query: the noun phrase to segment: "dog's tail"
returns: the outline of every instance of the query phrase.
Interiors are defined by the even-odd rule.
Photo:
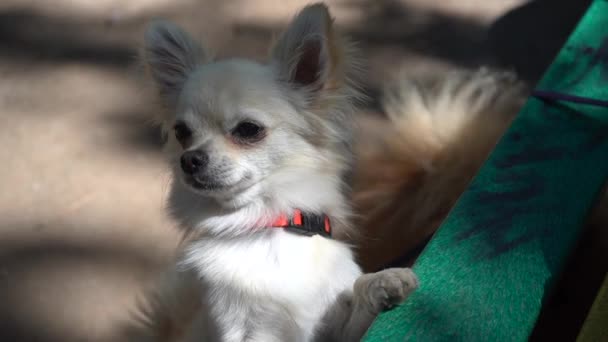
[[[387,118],[362,118],[360,129],[362,143],[357,147],[358,161],[354,192],[355,206],[360,214],[364,233],[369,239],[360,245],[361,262],[366,269],[376,269],[423,244],[436,229],[458,197],[467,185],[522,105],[526,94],[525,86],[511,73],[488,70],[484,68],[476,71],[454,71],[440,78],[425,80],[414,80],[404,77],[385,91],[382,104]]]

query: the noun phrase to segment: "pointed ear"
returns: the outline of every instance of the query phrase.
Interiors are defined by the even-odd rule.
[[[190,72],[194,70],[199,64],[206,62],[208,57],[201,45],[196,42],[185,32],[177,26],[168,21],[160,20],[156,20],[149,25],[145,33],[144,40],[143,61],[147,67],[157,87],[161,97],[166,105],[174,106],[177,98]]]
[[[315,4],[306,7],[299,13],[279,39],[272,51],[272,59],[278,66],[280,79],[289,83],[298,88],[304,88],[313,92],[321,90],[326,84],[335,66],[332,58],[336,42],[332,30],[332,21],[327,7],[323,4]]]

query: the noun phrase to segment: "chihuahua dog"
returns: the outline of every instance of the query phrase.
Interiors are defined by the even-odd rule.
[[[164,21],[153,22],[146,31],[143,59],[164,110],[160,122],[167,137],[166,149],[173,174],[168,206],[170,214],[190,236],[173,268],[168,274],[148,311],[148,333],[153,341],[359,341],[379,312],[403,301],[418,285],[417,276],[408,268],[393,268],[363,275],[347,242],[356,232],[351,226],[349,192],[353,163],[352,152],[354,104],[358,96],[356,55],[351,45],[334,31],[326,5],[316,4],[303,9],[279,38],[266,64],[240,59],[213,60],[208,51],[175,25]]]

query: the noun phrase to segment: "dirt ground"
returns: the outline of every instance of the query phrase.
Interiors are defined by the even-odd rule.
[[[0,157],[0,175],[0,341],[121,341],[120,324],[128,319],[138,291],[150,280],[169,258],[179,238],[162,210],[169,178],[160,153],[160,139],[156,129],[146,123],[151,107],[142,92],[134,57],[147,20],[156,17],[168,17],[188,28],[221,56],[265,57],[271,40],[306,1],[269,0],[257,1],[233,0],[53,0],[5,0],[0,3]],[[513,68],[531,82],[538,78],[585,8],[585,1],[526,0],[328,0],[339,28],[358,40],[370,67],[367,87],[374,100],[384,83],[403,67],[413,73],[439,72],[454,67],[473,67],[490,62]],[[371,100],[369,110],[378,110]]]

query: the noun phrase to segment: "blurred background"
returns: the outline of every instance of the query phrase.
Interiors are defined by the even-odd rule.
[[[146,22],[155,17],[166,17],[184,26],[220,56],[238,56],[264,59],[272,41],[298,9],[310,1],[271,0],[1,0],[0,5],[0,164],[0,312],[0,341],[121,341],[121,323],[128,319],[138,291],[149,282],[168,260],[179,239],[162,210],[169,177],[160,153],[160,135],[146,122],[153,107],[143,94],[135,58]],[[367,89],[372,97],[365,111],[381,112],[374,102],[384,85],[398,70],[407,69],[411,73],[440,73],[454,67],[475,67],[485,63],[512,68],[532,84],[538,79],[584,11],[588,1],[536,0],[327,0],[339,28],[359,42],[368,63]]]

